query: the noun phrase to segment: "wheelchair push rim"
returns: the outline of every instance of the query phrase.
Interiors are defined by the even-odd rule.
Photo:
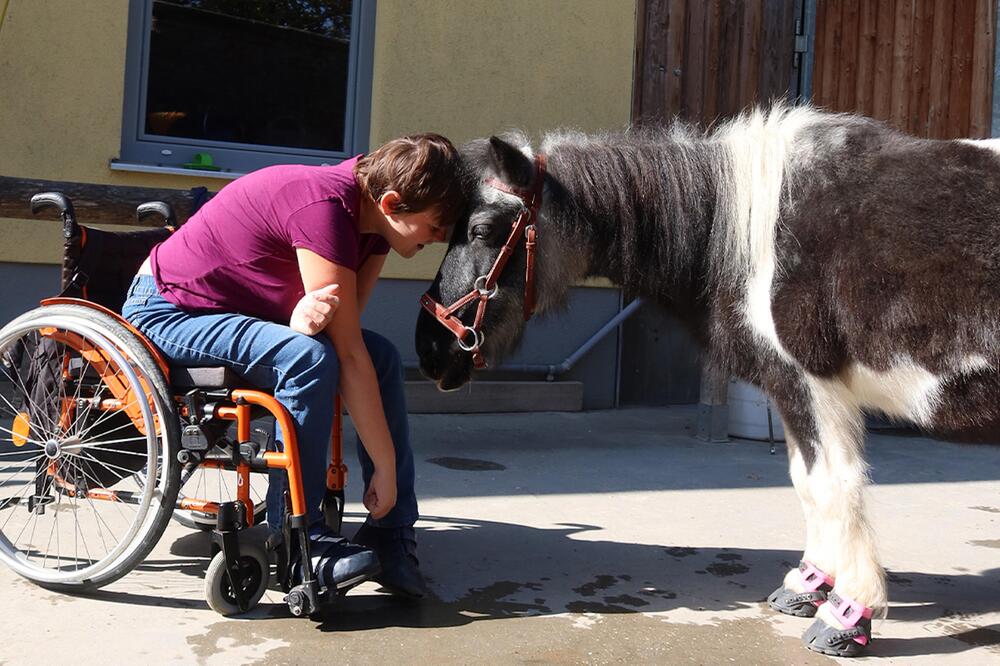
[[[153,376],[135,358],[115,323],[65,307],[33,310],[0,330],[0,493],[0,560],[24,577],[41,584],[76,586],[107,583],[128,571],[149,549],[148,537],[161,528],[160,512],[169,489],[172,461],[163,453],[167,447],[158,430],[169,416],[155,393]],[[33,354],[43,343],[60,362],[52,388],[35,389],[39,369],[33,357],[25,364],[24,353]]]

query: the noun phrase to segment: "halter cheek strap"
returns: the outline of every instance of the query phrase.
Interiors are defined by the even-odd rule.
[[[446,307],[425,293],[420,299],[421,305],[443,325],[455,335],[460,348],[472,354],[474,366],[478,369],[486,366],[481,350],[485,337],[481,329],[487,303],[498,294],[498,278],[523,237],[526,253],[524,316],[525,322],[532,316],[535,306],[535,275],[534,268],[536,245],[536,228],[537,216],[542,200],[546,167],[546,155],[540,154],[535,157],[535,176],[531,188],[527,190],[513,187],[494,178],[486,179],[484,183],[521,199],[522,207],[512,225],[510,234],[488,273],[477,278],[471,291],[451,305]],[[473,325],[468,327],[454,314],[475,299],[479,300]]]

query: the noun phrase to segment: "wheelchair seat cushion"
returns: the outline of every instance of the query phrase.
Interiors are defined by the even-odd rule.
[[[185,367],[171,365],[169,370],[170,374],[170,385],[176,390],[189,390],[197,388],[204,389],[252,389],[256,388],[229,367],[222,366],[200,367]]]

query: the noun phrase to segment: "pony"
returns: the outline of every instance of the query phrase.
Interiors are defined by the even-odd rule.
[[[914,424],[931,435],[996,442],[1000,425],[1000,153],[990,141],[919,139],[867,117],[778,104],[750,111],[707,132],[682,122],[595,135],[563,130],[546,134],[537,151],[523,132],[473,141],[462,148],[470,210],[456,227],[416,325],[416,344],[422,372],[447,391],[470,380],[474,355],[494,361],[513,350],[524,331],[526,298],[540,314],[565,307],[568,287],[587,276],[602,276],[666,307],[694,334],[711,364],[762,389],[783,416],[790,474],[807,522],[802,564],[790,570],[767,601],[776,611],[815,619],[802,638],[810,649],[837,656],[863,655],[871,640],[871,619],[887,612],[887,588],[865,502],[868,469],[863,452],[866,411]],[[533,259],[519,243],[518,224],[532,230]]]

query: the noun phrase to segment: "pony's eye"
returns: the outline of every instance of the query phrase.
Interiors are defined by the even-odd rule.
[[[491,234],[491,226],[486,224],[480,224],[474,226],[471,231],[471,237],[474,239],[488,239]]]

